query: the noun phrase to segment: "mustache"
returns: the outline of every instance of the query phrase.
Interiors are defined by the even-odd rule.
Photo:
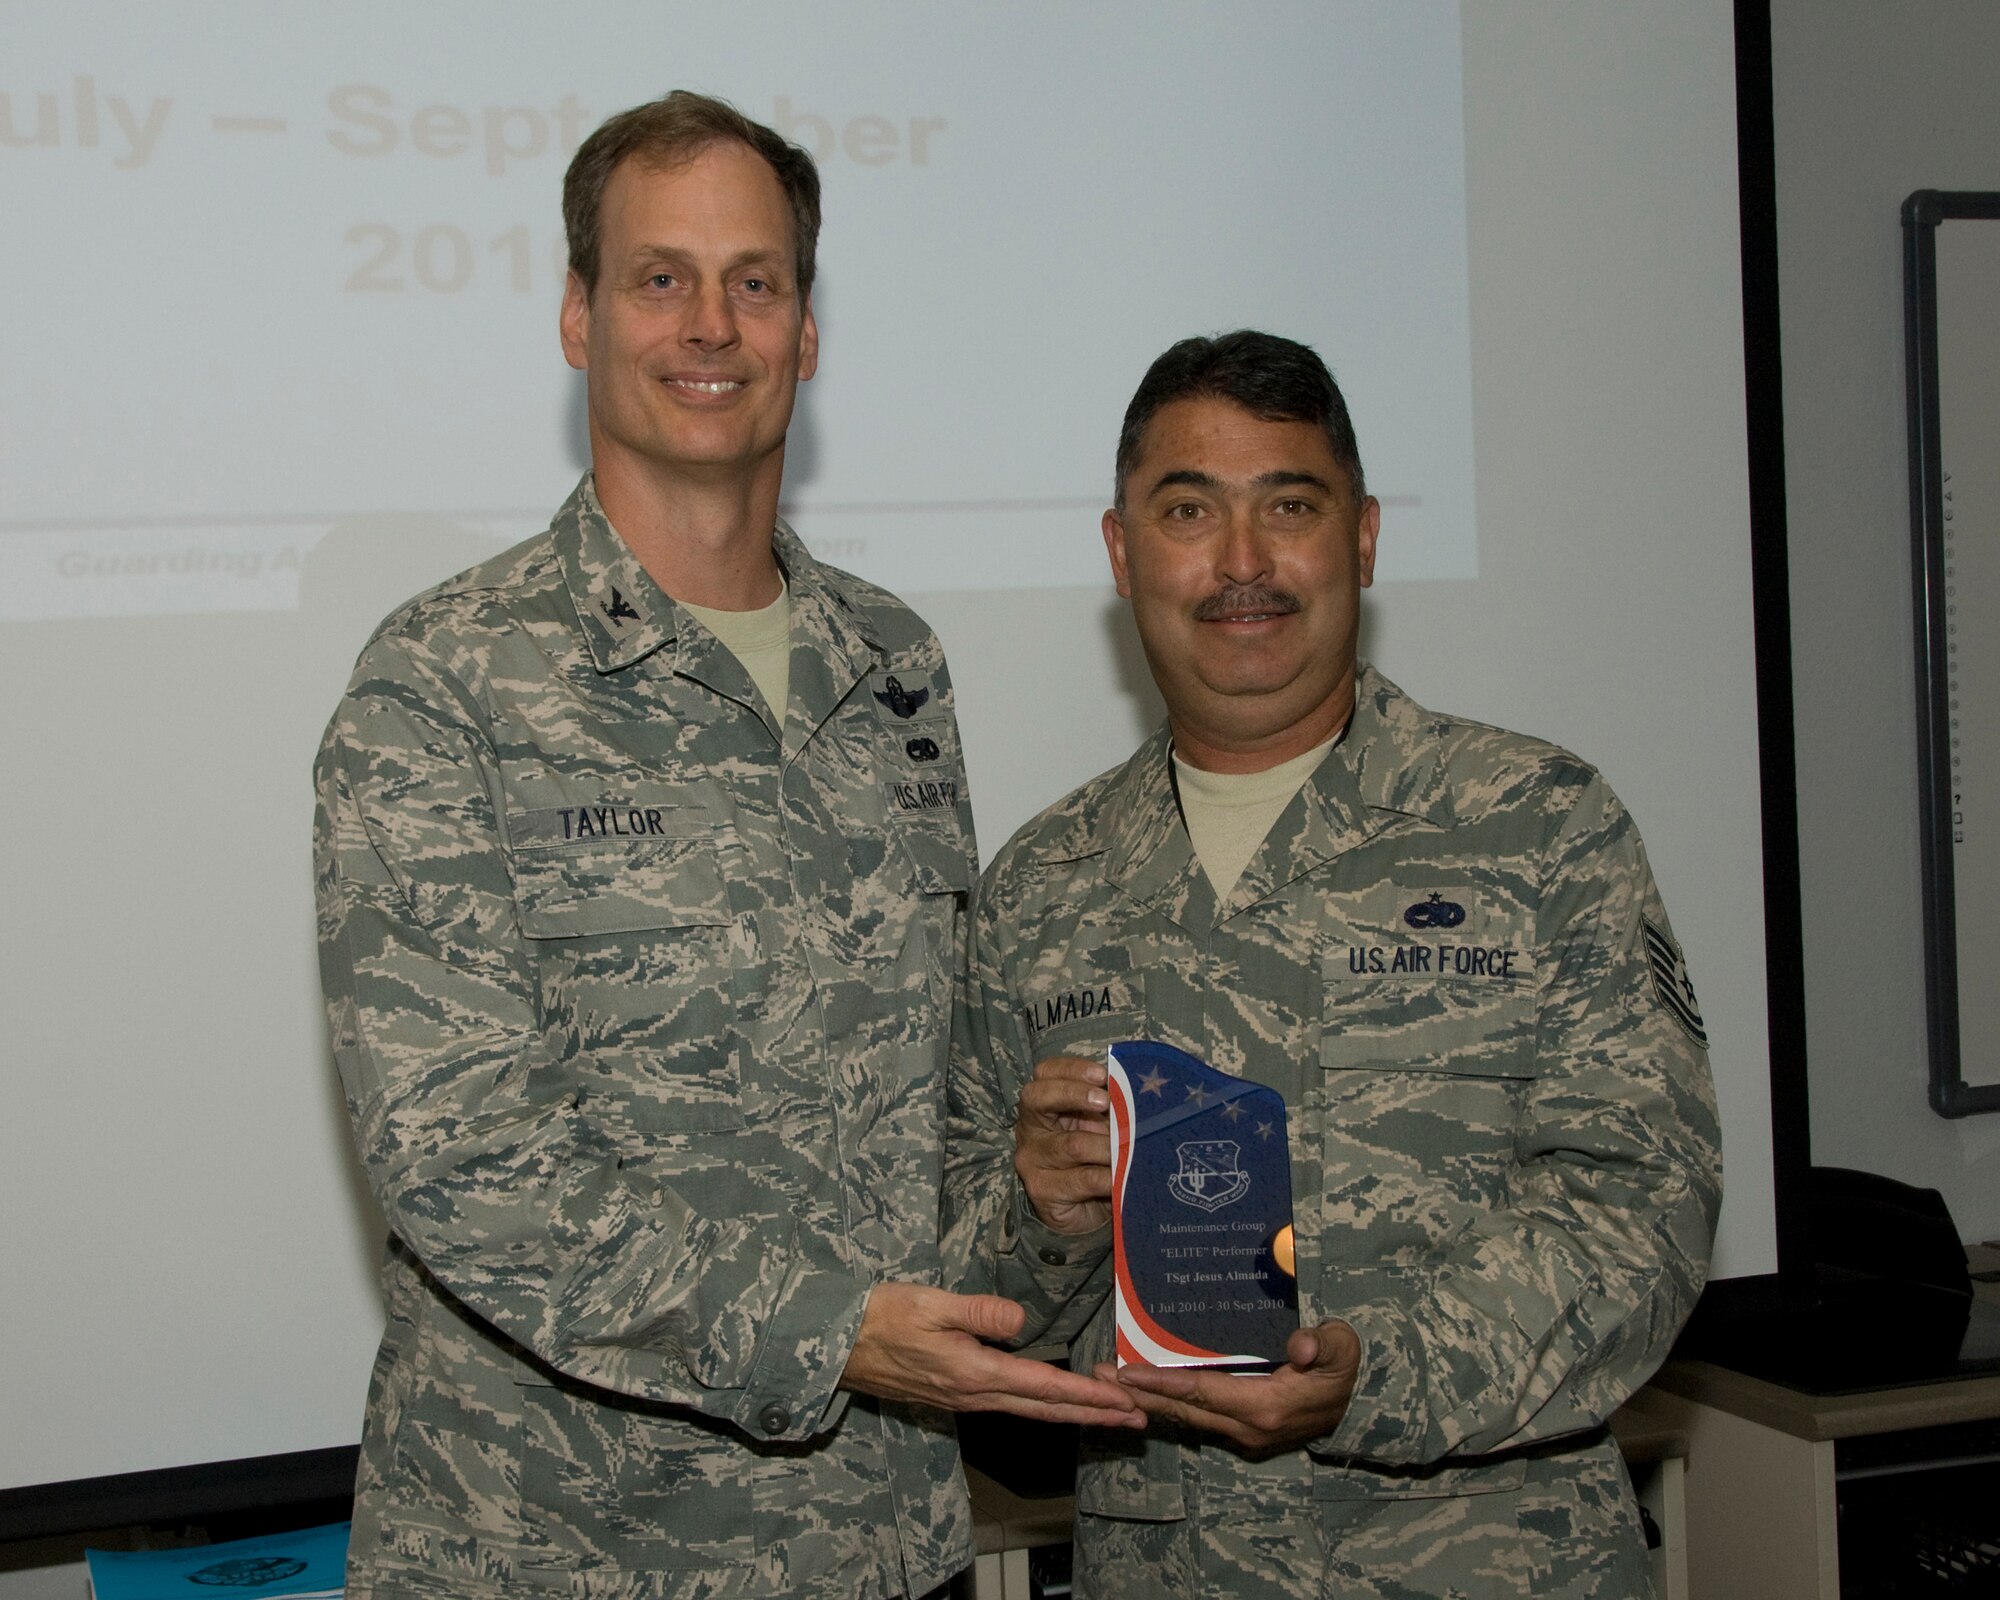
[[[1211,621],[1246,612],[1277,614],[1292,614],[1301,610],[1301,602],[1292,594],[1265,584],[1255,584],[1244,586],[1230,586],[1198,602],[1191,613],[1195,621]]]

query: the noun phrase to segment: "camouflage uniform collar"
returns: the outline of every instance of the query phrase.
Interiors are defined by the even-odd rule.
[[[888,659],[890,652],[871,607],[850,588],[845,575],[816,561],[782,518],[774,527],[774,550],[786,573],[792,596],[791,640],[792,644],[791,707],[779,715],[786,758],[795,754],[834,713],[844,700]]]
[[[587,471],[551,522],[552,543],[597,672],[607,674],[624,669],[675,639],[679,620],[674,606],[642,566],[632,549],[612,526],[595,497],[593,476]]]
[[[1355,707],[1343,736],[1309,776],[1295,802],[1278,818],[1218,912],[1226,918],[1376,837],[1401,816],[1414,816],[1444,827],[1453,821],[1448,792],[1442,783],[1437,734],[1432,718],[1388,681],[1365,664],[1357,675]]]
[[[685,618],[678,604],[662,591],[609,521],[595,497],[593,475],[586,473],[552,521],[553,546],[595,667],[603,675],[619,671],[678,640]],[[883,647],[865,607],[848,594],[837,573],[817,561],[782,518],[773,529],[774,550],[792,594],[795,639],[803,622],[834,655],[854,659],[879,655]]]
[[[1297,803],[1287,808],[1242,874],[1226,903],[1211,912],[1226,917],[1374,837],[1396,815],[1412,816],[1439,826],[1451,826],[1455,815],[1445,778],[1436,719],[1365,663],[1357,679],[1355,711],[1345,735],[1308,778]],[[1107,876],[1131,895],[1181,922],[1211,915],[1202,876],[1174,797],[1170,775],[1171,734],[1163,724],[1129,760],[1092,840],[1075,840],[1067,855],[1105,854]]]
[[[1357,674],[1355,709],[1346,735],[1331,759],[1320,767],[1308,784],[1332,809],[1375,832],[1370,813],[1388,812],[1414,817],[1445,828],[1457,820],[1444,765],[1440,720],[1365,661]]]
[[[1100,847],[1107,855],[1106,874],[1136,899],[1150,903],[1163,893],[1179,890],[1174,898],[1184,901],[1186,889],[1198,872],[1175,797],[1171,775],[1171,729],[1164,722],[1129,760],[1101,824]]]
[[[790,586],[794,603],[794,636],[796,640],[802,619],[815,619],[828,633],[837,653],[859,660],[857,650],[872,658],[884,657],[889,652],[871,609],[845,580],[847,575],[816,560],[782,516],[776,520],[773,535],[774,550]]]

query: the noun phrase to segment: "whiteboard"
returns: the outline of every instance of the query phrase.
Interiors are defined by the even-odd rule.
[[[1953,1117],[2000,1108],[2000,823],[2000,501],[2000,193],[1919,191],[1905,202],[1907,356],[1910,380],[1912,509],[1918,672],[1931,1103],[1941,1115]]]

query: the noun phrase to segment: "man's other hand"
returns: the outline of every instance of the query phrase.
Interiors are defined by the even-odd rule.
[[[1358,1336],[1345,1322],[1332,1321],[1291,1334],[1285,1364],[1269,1375],[1239,1376],[1211,1369],[1099,1364],[1095,1376],[1127,1386],[1147,1414],[1222,1435],[1248,1455],[1263,1458],[1332,1432],[1345,1414],[1356,1380],[1360,1351]]]
[[[1015,1168],[1039,1220],[1057,1234],[1082,1235],[1105,1226],[1110,1221],[1111,1176],[1106,1071],[1102,1062],[1066,1055],[1041,1060],[1020,1096],[1015,1127]]]
[[[919,1403],[954,1411],[1000,1411],[1044,1421],[1097,1426],[1144,1428],[1145,1418],[1138,1396],[1115,1382],[1074,1373],[990,1348],[982,1340],[1012,1338],[1020,1332],[1025,1315],[1018,1303],[993,1295],[962,1295],[911,1283],[879,1283],[869,1294],[859,1334],[840,1380],[840,1388],[887,1399]]]

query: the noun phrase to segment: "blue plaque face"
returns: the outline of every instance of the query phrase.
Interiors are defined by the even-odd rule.
[[[1107,1057],[1112,1149],[1116,1340],[1119,1365],[1212,1366],[1265,1371],[1283,1363],[1288,1336],[1299,1326],[1292,1246],[1291,1182],[1284,1100],[1276,1091],[1216,1071],[1184,1052],[1147,1040],[1113,1044]]]

